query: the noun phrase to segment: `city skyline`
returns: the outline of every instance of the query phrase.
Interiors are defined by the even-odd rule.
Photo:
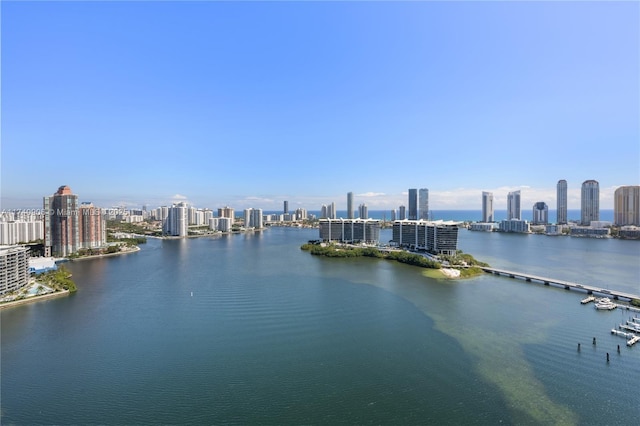
[[[200,202],[181,194],[176,194],[162,198],[142,198],[142,200],[125,200],[116,196],[109,198],[87,196],[80,194],[84,200],[102,208],[141,208],[145,206],[153,208],[185,202],[192,206],[215,209],[225,206],[240,210],[247,208],[261,208],[267,211],[275,211],[282,210],[283,201],[287,201],[291,209],[302,208],[312,211],[319,211],[322,205],[336,204],[336,211],[348,211],[348,200],[343,201],[344,195],[321,197],[284,197],[270,199],[257,197],[229,198],[230,202],[224,201],[216,201],[216,197],[210,197],[211,202]],[[482,194],[486,192],[493,194],[493,207],[495,211],[508,211],[508,193],[521,191],[521,205],[528,206],[540,201],[556,206],[557,192],[556,187],[541,189],[524,186],[516,187],[505,186],[488,191],[482,190],[459,189],[434,193],[436,202],[429,201],[430,210],[438,211],[445,210],[482,210]],[[369,210],[396,210],[407,205],[408,189],[394,194],[374,193],[353,193],[354,203],[367,204]],[[623,185],[610,188],[600,188],[600,210],[613,210],[615,191],[619,188],[638,185]],[[567,189],[568,210],[581,210],[582,181],[575,188],[568,184]],[[29,200],[24,204],[2,206],[2,210],[42,209],[42,194],[39,199]],[[464,202],[454,202],[457,197]],[[434,194],[429,190],[431,199]],[[74,188],[74,195],[78,193]],[[464,207],[450,207],[456,205]]]
[[[600,209],[613,209],[615,189],[640,183],[640,44],[637,2],[372,2],[269,2],[265,3],[197,2],[2,2],[2,104],[1,209],[37,208],[52,185],[69,184],[81,197],[97,206],[161,206],[183,201],[198,206],[281,210],[283,201],[312,211],[335,202],[339,211],[346,208],[345,192],[354,193],[354,205],[366,204],[369,210],[391,210],[407,204],[407,188],[428,188],[431,210],[480,210],[482,191],[494,193],[494,209],[505,210],[507,192],[521,190],[523,209],[540,200],[555,207],[558,179],[568,181],[568,209],[580,209],[580,184],[592,178],[600,183]],[[332,163],[334,154],[349,162]]]

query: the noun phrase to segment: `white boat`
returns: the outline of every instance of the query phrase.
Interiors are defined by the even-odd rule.
[[[595,309],[602,310],[612,310],[617,308],[617,304],[613,303],[609,298],[604,297],[604,298],[597,299],[595,302]]]

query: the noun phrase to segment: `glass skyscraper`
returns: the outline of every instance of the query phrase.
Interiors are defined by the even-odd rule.
[[[417,189],[408,189],[408,220],[418,220],[418,194]]]
[[[424,220],[429,220],[429,190],[426,188],[421,188],[418,193],[419,213],[419,219]]]
[[[567,224],[567,180],[559,180],[557,184],[557,217],[556,224]]]
[[[509,192],[507,198],[507,220],[516,219],[521,220],[521,194],[520,190],[516,190],[518,191]]]
[[[495,222],[494,216],[493,197],[493,193],[484,191],[482,193],[482,222]]]
[[[353,200],[354,200],[353,196],[353,192],[348,192],[347,195],[347,218],[350,219],[354,219]]]
[[[588,180],[582,183],[581,198],[581,225],[590,225],[591,221],[599,221],[599,183],[594,180]]]

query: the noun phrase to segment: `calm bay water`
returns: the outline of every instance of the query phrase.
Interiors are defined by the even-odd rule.
[[[68,264],[80,289],[74,296],[2,310],[2,424],[153,424],[162,423],[363,424],[519,424],[550,423],[581,424],[629,424],[640,415],[640,347],[628,348],[623,338],[612,336],[608,330],[630,316],[627,311],[599,312],[578,302],[585,294],[489,275],[458,281],[429,279],[418,268],[374,259],[325,259],[298,250],[301,243],[317,238],[317,230],[273,228],[260,233],[184,240],[151,240],[137,253],[113,258],[89,260]],[[493,265],[640,293],[640,242],[460,231],[459,248]],[[390,239],[385,229],[380,240]]]

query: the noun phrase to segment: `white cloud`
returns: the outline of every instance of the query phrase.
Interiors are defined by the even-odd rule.
[[[356,196],[361,197],[379,197],[387,195],[385,193],[377,192],[365,192],[367,193],[356,194]]]
[[[183,195],[179,194],[176,194],[171,197],[172,200],[187,200],[187,197]]]

